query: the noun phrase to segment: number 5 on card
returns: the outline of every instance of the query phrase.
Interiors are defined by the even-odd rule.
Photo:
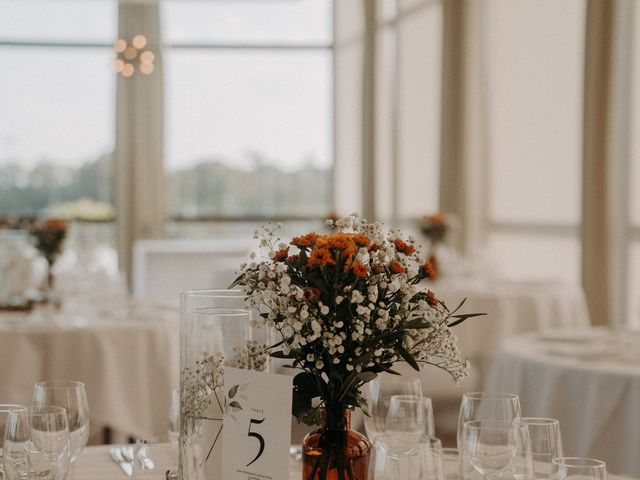
[[[289,475],[289,456],[291,421],[292,377],[284,375],[271,374],[225,367],[224,376],[224,387],[225,391],[224,406],[222,478],[226,480],[287,480]]]

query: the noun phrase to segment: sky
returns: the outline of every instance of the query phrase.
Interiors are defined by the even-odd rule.
[[[306,162],[325,167],[331,165],[331,56],[329,50],[267,52],[218,50],[165,49],[165,160],[170,169],[186,166],[205,158],[218,157],[237,165],[248,166],[245,153],[257,151],[287,170]],[[32,165],[45,158],[66,165],[78,165],[111,151],[114,139],[116,75],[113,71],[113,51],[109,48],[47,48],[2,46],[1,41],[56,41],[110,44],[116,39],[117,3],[113,0],[0,0],[0,162],[14,159]],[[208,1],[164,0],[161,7],[163,33],[166,43],[265,42],[327,44],[331,41],[329,0],[226,0]]]

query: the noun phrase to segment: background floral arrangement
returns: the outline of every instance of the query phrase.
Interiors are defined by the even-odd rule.
[[[448,218],[442,213],[431,214],[423,216],[420,225],[421,232],[434,244],[440,243],[445,240],[450,228]]]
[[[39,219],[32,222],[29,226],[29,231],[35,241],[35,246],[44,257],[50,267],[54,264],[62,250],[62,246],[67,234],[68,226],[68,221],[60,219]]]
[[[252,254],[250,263],[241,266],[241,274],[232,286],[241,285],[251,308],[258,309],[265,324],[279,332],[281,340],[270,348],[272,357],[291,359],[291,367],[302,370],[294,379],[293,415],[306,423],[317,423],[319,405],[336,411],[350,405],[367,410],[360,388],[381,372],[398,373],[393,370],[395,362],[404,361],[417,370],[420,364],[430,364],[445,370],[457,381],[468,374],[469,364],[460,356],[451,327],[477,314],[457,314],[460,306],[452,311],[429,290],[420,290],[419,282],[435,277],[432,266],[419,258],[414,239],[405,237],[397,230],[385,231],[380,224],[366,222],[353,215],[327,224],[336,232],[322,236],[312,232],[292,239],[288,244],[280,242],[276,228],[267,226],[255,233],[261,246],[259,255]]]

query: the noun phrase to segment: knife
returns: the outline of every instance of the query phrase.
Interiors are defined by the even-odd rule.
[[[111,458],[118,464],[123,471],[128,477],[132,477],[133,473],[133,467],[131,463],[126,461],[118,448],[111,448],[110,451]]]

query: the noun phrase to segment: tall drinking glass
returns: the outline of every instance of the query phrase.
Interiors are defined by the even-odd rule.
[[[89,435],[89,410],[86,392],[84,383],[76,381],[47,381],[35,383],[31,405],[43,408],[48,405],[61,407],[66,410],[69,425],[71,473],[73,475],[73,465],[83,450],[87,443]]]
[[[466,422],[473,421],[489,421],[509,423],[519,419],[521,415],[519,397],[515,394],[495,392],[473,392],[464,394],[461,404],[459,414],[457,434],[457,442],[461,457],[461,476],[466,479],[474,477],[475,470],[472,466],[463,447],[462,438],[463,428]]]
[[[222,434],[222,411],[224,375],[224,367],[251,368],[253,363],[247,356],[247,342],[250,338],[250,328],[251,312],[245,308],[245,297],[240,290],[195,290],[181,293],[181,369],[180,447],[179,478],[189,478],[193,480],[221,480]]]
[[[69,432],[66,411],[63,407],[45,406],[47,407],[25,407],[12,410],[8,413],[4,438],[3,459],[5,477],[9,480],[54,480],[64,479],[69,465]]]
[[[386,429],[388,444],[388,448],[396,452],[407,453],[414,449],[425,436],[426,424],[425,410],[421,401],[421,397],[408,395],[393,395],[390,399],[386,422]]]
[[[3,478],[3,463],[2,461],[4,433],[5,432],[8,414],[11,410],[25,408],[25,407],[21,405],[11,404],[0,404],[0,435],[3,435],[0,438],[0,480]]]
[[[531,445],[532,456],[537,479],[548,479],[551,473],[552,459],[563,457],[563,451],[561,438],[559,421],[557,419],[530,417],[522,417],[520,423],[527,426]]]
[[[607,480],[607,471],[605,462],[596,459],[572,457],[557,458],[552,460],[551,476],[551,480]]]
[[[366,388],[368,416],[364,417],[365,432],[373,445],[378,435],[386,433],[387,428],[386,424],[390,400],[393,395],[410,395],[418,398],[422,397],[422,389],[420,380],[416,379],[397,377],[392,378],[385,376],[381,376],[368,383]]]
[[[462,433],[462,443],[463,451],[473,467],[487,479],[496,478],[511,470],[518,451],[517,429],[514,422],[476,420],[465,422]]]

